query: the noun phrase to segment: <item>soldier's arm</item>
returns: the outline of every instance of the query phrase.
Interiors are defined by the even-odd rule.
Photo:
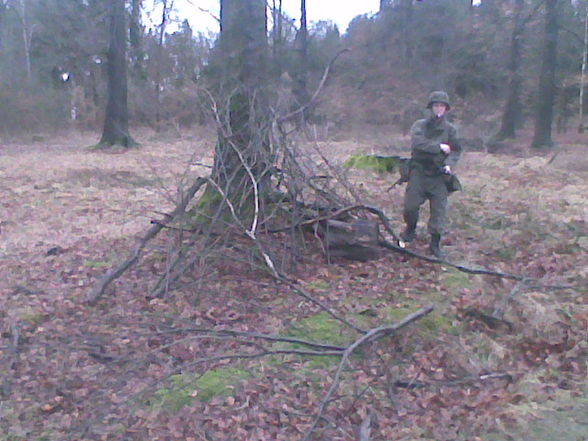
[[[444,165],[454,166],[459,160],[461,156],[462,151],[462,147],[460,141],[458,137],[457,131],[453,126],[450,131],[449,136],[448,142],[451,147],[451,151],[449,155],[445,158]]]
[[[424,133],[424,124],[420,121],[416,121],[413,125],[410,132],[411,134],[411,147],[412,151],[413,151],[431,154],[438,154],[441,152],[440,143],[438,140],[427,138]]]

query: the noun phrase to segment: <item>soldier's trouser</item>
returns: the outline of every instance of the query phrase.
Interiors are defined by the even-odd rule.
[[[404,202],[404,219],[408,228],[412,229],[416,228],[419,216],[419,211],[422,204],[429,199],[430,211],[430,217],[428,225],[428,232],[431,234],[437,234],[441,235],[445,232],[448,192],[442,175],[429,176],[423,174],[417,170],[412,170],[410,176],[405,195]]]

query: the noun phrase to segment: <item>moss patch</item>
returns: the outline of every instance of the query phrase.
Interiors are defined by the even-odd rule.
[[[333,318],[327,312],[323,312],[306,318],[293,324],[286,332],[288,336],[310,341],[321,343],[327,343],[342,346],[346,346],[351,342],[353,338],[350,330],[341,323]],[[323,357],[314,357],[308,361],[307,367],[311,369],[331,366],[339,363],[341,357],[335,356],[325,356]],[[292,345],[304,350],[309,349],[301,345]]]
[[[368,155],[353,155],[345,161],[343,165],[348,168],[372,170],[381,173],[391,173],[398,169],[401,159],[399,156],[390,156]]]
[[[316,342],[329,343],[337,345],[345,345],[352,339],[344,333],[343,325],[338,321],[333,318],[326,312],[321,313],[308,317],[293,325],[287,332],[288,337],[289,336]]]
[[[151,404],[154,408],[166,408],[173,411],[178,410],[190,403],[195,399],[202,401],[207,401],[216,396],[228,394],[233,387],[242,380],[251,377],[250,372],[235,368],[221,368],[208,371],[203,375],[198,377],[193,374],[185,374],[175,375],[170,378],[170,387],[159,389],[155,394]]]

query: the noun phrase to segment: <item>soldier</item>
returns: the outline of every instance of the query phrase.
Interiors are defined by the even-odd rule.
[[[430,111],[430,117],[416,121],[411,128],[411,150],[410,173],[404,201],[404,218],[406,227],[402,237],[405,242],[410,242],[414,239],[421,205],[428,199],[430,206],[430,217],[427,230],[431,234],[430,251],[435,257],[440,258],[444,257],[440,244],[446,225],[447,200],[449,193],[457,189],[450,186],[458,182],[452,175],[452,168],[460,158],[461,152],[461,147],[457,137],[456,128],[446,120],[446,113],[450,110],[449,95],[443,91],[435,91],[430,94],[427,107]]]

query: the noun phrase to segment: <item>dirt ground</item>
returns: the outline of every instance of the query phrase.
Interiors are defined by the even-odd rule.
[[[217,271],[202,284],[162,300],[147,295],[160,267],[150,261],[132,271],[96,306],[86,305],[86,298],[97,277],[126,257],[136,238],[164,213],[172,210],[181,190],[210,170],[214,140],[209,131],[195,131],[178,138],[164,138],[149,132],[139,132],[140,149],[105,152],[89,148],[97,140],[94,133],[70,133],[0,146],[0,427],[0,440],[141,440],[302,439],[332,378],[336,364],[311,365],[296,358],[238,367],[257,373],[209,401],[199,401],[193,386],[184,404],[176,409],[155,407],[133,399],[150,388],[161,391],[174,374],[193,372],[197,356],[217,350],[211,342],[170,340],[160,334],[169,326],[189,323],[278,334],[321,313],[312,306],[289,296],[269,278]],[[560,425],[559,440],[587,440],[588,296],[588,159],[584,139],[561,137],[556,152],[492,155],[482,152],[466,153],[457,169],[465,191],[451,196],[450,231],[444,241],[449,260],[466,266],[522,275],[533,281],[522,287],[511,281],[462,273],[453,269],[388,253],[372,263],[340,262],[328,265],[320,255],[309,256],[295,275],[308,290],[349,317],[367,320],[374,327],[426,304],[436,304],[439,312],[429,328],[405,334],[401,341],[373,349],[374,358],[386,366],[358,360],[321,427],[323,439],[355,440],[358,428],[372,412],[378,420],[372,423],[374,440],[444,439],[501,440],[524,433],[527,440],[548,440],[549,426]],[[397,177],[364,170],[343,170],[366,203],[381,207],[400,231],[403,188],[385,191]],[[319,162],[317,149],[338,167],[351,153],[397,154],[407,138],[325,142],[307,143],[303,149]],[[455,386],[449,382],[486,373],[508,373],[509,384]],[[390,378],[440,383],[433,389],[395,388],[393,398],[385,393]],[[490,326],[477,311],[493,312],[503,304],[508,331]],[[425,253],[427,244],[423,221],[413,250]],[[393,347],[403,362],[390,355]],[[165,248],[165,238],[156,245]]]

